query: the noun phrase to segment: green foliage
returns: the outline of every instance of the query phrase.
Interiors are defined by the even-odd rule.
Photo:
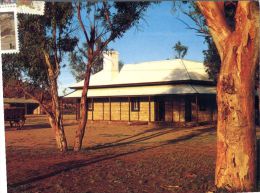
[[[216,46],[211,37],[205,37],[205,42],[207,43],[208,47],[208,49],[203,51],[204,57],[204,65],[206,66],[208,75],[209,75],[209,78],[213,79],[216,83],[217,81],[220,70],[221,64],[221,60],[217,50]]]
[[[204,57],[204,64],[206,67],[207,72],[210,78],[217,82],[218,76],[220,69],[221,65],[221,61],[219,56],[218,51],[212,38],[210,35],[209,30],[207,26],[206,21],[204,17],[201,13],[195,2],[190,2],[187,10],[182,12],[186,15],[194,22],[195,26],[191,26],[184,22],[183,22],[188,28],[189,29],[195,30],[199,36],[203,36],[208,47],[208,49],[203,51]]]
[[[84,33],[86,42],[80,44],[70,55],[70,65],[73,76],[75,77],[77,81],[82,80],[84,77],[86,69],[86,65],[91,65],[92,73],[95,73],[103,69],[103,57],[102,52],[108,49],[108,45],[110,42],[122,37],[124,33],[132,27],[138,25],[143,16],[144,11],[146,10],[150,3],[151,2],[81,2],[76,6],[80,6],[80,13],[82,14],[82,22],[83,26],[80,26]],[[94,59],[89,64],[89,54],[97,53],[94,55]],[[79,7],[75,7],[75,9],[79,8]],[[90,53],[87,51],[91,50]]]
[[[31,84],[31,86],[40,87],[48,90],[49,83],[43,51],[44,49],[50,55],[52,63],[54,69],[59,68],[53,61],[56,56],[59,65],[67,52],[73,50],[78,40],[74,37],[70,37],[70,27],[72,23],[73,13],[73,6],[69,3],[46,3],[45,16],[29,15],[22,14],[18,15],[19,25],[20,54],[8,55],[3,55],[3,61],[4,65],[3,70],[3,74],[4,80],[10,78],[19,79]],[[54,38],[53,34],[57,34]]]
[[[173,48],[177,54],[175,57],[176,59],[180,59],[185,58],[183,57],[187,54],[188,48],[187,46],[182,45],[180,41],[178,41],[174,46]]]
[[[82,45],[82,48],[80,47],[75,48],[69,55],[69,63],[70,69],[72,74],[76,80],[76,81],[80,81],[84,79],[86,69],[87,59],[88,58],[86,52],[88,48],[86,43]],[[92,74],[94,74],[102,70],[103,68],[103,55],[100,55],[97,60],[93,63],[92,68]]]
[[[84,58],[80,52],[80,51],[75,50],[69,54],[69,58],[70,60],[69,64],[71,71],[72,75],[75,77],[76,81],[80,81],[84,79],[84,77],[86,69],[86,60],[85,62]]]

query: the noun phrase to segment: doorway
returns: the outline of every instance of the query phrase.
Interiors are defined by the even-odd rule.
[[[163,98],[157,98],[157,103],[156,101],[157,105],[155,106],[157,106],[156,115],[157,113],[156,117],[156,121],[165,121],[165,102]]]
[[[192,118],[192,111],[191,102],[191,98],[187,96],[185,98],[185,122],[191,122]]]

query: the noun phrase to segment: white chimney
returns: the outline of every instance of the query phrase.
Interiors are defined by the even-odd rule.
[[[119,73],[119,53],[116,51],[104,51],[103,54],[103,69],[107,74],[108,75],[110,80],[114,79]]]

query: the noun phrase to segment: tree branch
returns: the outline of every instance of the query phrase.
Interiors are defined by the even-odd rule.
[[[57,51],[57,26],[55,14],[56,8],[54,3],[54,7],[52,7],[52,22],[51,20],[52,24],[52,40],[53,44],[52,47],[53,45],[54,58],[56,69],[55,67],[55,72],[54,72],[54,68],[53,70],[54,74],[56,74],[56,76],[58,76],[60,68],[59,63]]]
[[[195,19],[191,18],[196,24],[199,28],[197,28],[193,27],[184,21],[178,18],[177,19],[185,25],[186,25],[187,29],[190,29],[196,31],[199,35],[200,33],[202,37],[210,36],[209,32],[202,28],[203,27],[199,24],[198,23]]]
[[[29,92],[23,87],[23,84],[22,86],[19,82],[18,85],[22,90],[24,93],[25,94],[27,95],[38,102],[41,107],[45,112],[47,115],[53,118],[53,116],[48,110],[46,106],[45,108],[45,106],[42,102],[41,100],[40,100]]]
[[[231,29],[227,23],[225,18],[224,11],[224,7],[223,2],[219,2],[219,3],[212,1],[213,2],[197,1],[196,3],[200,10],[203,15],[205,16],[209,30],[213,38],[219,53],[219,54],[222,60],[223,58],[223,51],[225,47],[225,42],[232,32]]]
[[[113,31],[113,29],[112,31],[113,27],[110,17],[110,13],[107,6],[107,4],[104,0],[103,4],[105,16],[105,20],[108,24],[110,28],[111,32]]]
[[[86,30],[81,17],[81,5],[79,1],[77,8],[77,17],[83,32],[85,36],[87,42],[89,43],[90,41]]]

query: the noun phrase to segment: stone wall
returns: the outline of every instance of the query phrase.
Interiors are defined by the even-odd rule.
[[[132,111],[131,106],[131,98],[130,100],[130,105],[128,97],[111,97],[109,102],[109,98],[97,98],[93,99],[94,105],[93,111],[88,110],[88,120],[107,121],[144,121],[148,122],[149,120],[152,122],[156,121],[160,110],[157,104],[158,98],[164,101],[164,116],[165,122],[181,123],[185,122],[185,100],[190,100],[191,106],[191,122],[203,122],[216,120],[216,107],[212,106],[212,98],[202,97],[201,99],[197,99],[197,104],[196,101],[195,95],[185,98],[186,96],[177,95],[175,96],[150,97],[150,112],[149,109],[149,97],[139,97],[140,105],[139,111]],[[200,105],[200,101],[211,100],[205,104]],[[149,111],[150,113],[150,120],[149,117]],[[128,115],[130,111],[130,116]]]

